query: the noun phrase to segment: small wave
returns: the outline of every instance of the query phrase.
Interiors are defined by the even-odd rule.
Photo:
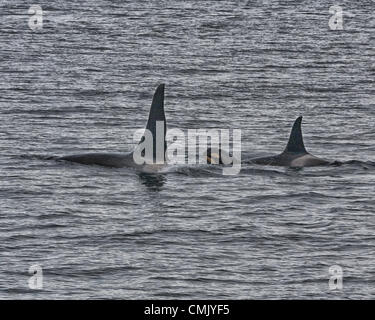
[[[188,176],[193,177],[216,176],[221,176],[222,174],[222,167],[218,166],[202,165],[193,166],[191,165],[187,165],[185,166],[174,166],[168,167],[164,170],[161,172],[168,174],[179,174]]]
[[[107,266],[88,268],[75,268],[72,271],[72,267],[68,266],[57,267],[43,270],[50,276],[55,276],[53,275],[60,276],[65,274],[73,278],[82,278],[80,277],[96,278],[100,275],[116,274],[131,270],[138,270],[139,268],[133,265],[125,264],[126,265],[112,266],[105,267]]]
[[[375,162],[373,161],[368,161],[352,160],[348,160],[350,161],[341,162],[340,165],[349,165],[354,166],[361,167],[365,169],[375,168]]]
[[[23,154],[18,157],[22,159],[33,160],[44,160],[42,161],[49,160],[57,160],[60,158],[57,156],[49,156],[45,155],[31,154]]]
[[[260,168],[246,167],[241,169],[241,173],[243,174],[254,175],[274,175],[285,176],[289,176],[291,175],[289,171],[287,170],[285,171],[273,169],[273,168],[275,167],[271,167],[272,169],[264,168]]]

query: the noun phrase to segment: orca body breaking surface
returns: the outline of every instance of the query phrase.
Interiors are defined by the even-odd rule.
[[[152,172],[156,171],[162,167],[162,165],[158,164],[154,166],[150,164],[140,165],[134,162],[133,151],[128,153],[90,153],[71,155],[61,157],[57,160],[63,160],[86,165],[95,165],[118,168],[127,167],[132,167],[140,169],[145,169],[144,171]],[[165,84],[159,85],[154,94],[152,104],[150,110],[149,117],[145,128],[151,132],[153,141],[153,157],[156,158],[156,147],[157,143],[156,134],[156,122],[164,122],[164,153],[166,146],[165,140],[166,128],[166,121],[164,109],[164,94]],[[143,136],[140,143],[144,141],[144,136]]]
[[[128,153],[121,154],[121,153],[115,154],[117,153],[92,153],[72,155],[59,158],[59,160],[63,160],[82,164],[89,165],[98,165],[110,167],[120,168],[122,167],[135,165],[133,158],[133,153],[132,152]]]
[[[279,166],[296,167],[309,167],[327,165],[331,164],[332,162],[316,157],[312,155],[307,152],[304,145],[301,126],[302,120],[302,116],[297,118],[293,126],[287,146],[281,154],[273,156],[250,159],[249,162],[261,165]]]

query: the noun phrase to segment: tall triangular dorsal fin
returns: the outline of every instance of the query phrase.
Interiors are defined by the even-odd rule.
[[[301,126],[302,120],[302,116],[299,116],[294,123],[293,128],[292,128],[288,143],[284,151],[284,152],[301,153],[307,153],[307,152],[304,145]]]
[[[146,127],[147,131],[148,129],[152,135],[153,141],[153,157],[155,160],[157,150],[156,145],[157,147],[157,126],[159,129],[164,127],[163,134],[162,138],[160,140],[163,145],[163,154],[165,154],[166,146],[165,135],[166,137],[166,121],[164,109],[164,98],[165,84],[160,84],[157,88],[154,94],[153,98]],[[140,143],[144,142],[145,137],[143,136],[141,139]]]

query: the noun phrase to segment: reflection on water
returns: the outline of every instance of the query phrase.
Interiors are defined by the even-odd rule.
[[[143,172],[138,174],[139,178],[141,179],[141,183],[146,186],[149,190],[154,191],[160,191],[164,184],[165,180],[165,176],[158,174],[156,174],[144,173]]]

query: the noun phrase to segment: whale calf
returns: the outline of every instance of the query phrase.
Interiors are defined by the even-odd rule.
[[[141,165],[136,163],[134,159],[134,152],[122,153],[89,153],[64,156],[57,159],[87,165],[96,165],[119,168],[126,167],[132,167],[140,169],[143,171],[151,171],[149,172],[157,171],[163,165],[154,163],[156,164],[145,164]],[[165,160],[164,156],[166,148],[165,138],[166,132],[166,121],[164,109],[164,94],[165,84],[159,85],[154,94],[145,131],[147,131],[152,134],[147,135],[153,140],[151,142],[153,146],[152,153],[152,160],[156,160],[157,156],[157,150],[161,148],[162,152],[163,160]],[[157,132],[158,124],[162,124],[164,127],[162,131],[163,133],[161,139],[157,140]],[[145,141],[146,133],[139,143],[136,149]]]
[[[298,167],[308,167],[328,165],[333,163],[332,161],[328,161],[314,156],[307,152],[304,145],[301,126],[302,120],[302,115],[296,119],[296,120],[291,131],[289,140],[287,145],[284,151],[280,154],[273,156],[263,157],[259,158],[255,158],[248,160],[248,162],[263,165],[277,166]]]

